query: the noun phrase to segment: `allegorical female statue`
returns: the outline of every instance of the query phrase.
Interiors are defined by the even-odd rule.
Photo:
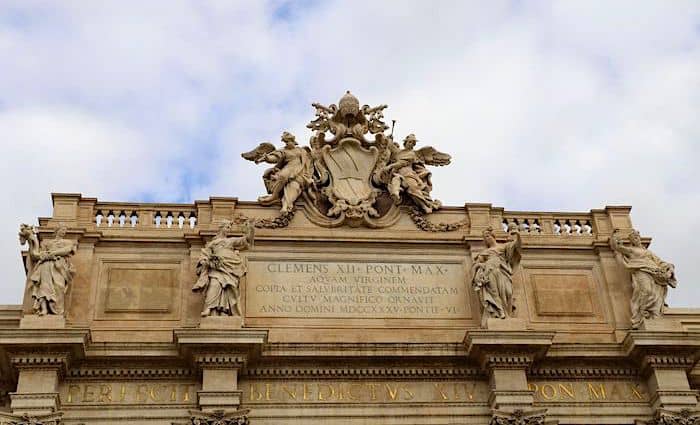
[[[488,318],[497,318],[502,319],[515,317],[515,309],[513,295],[513,287],[512,278],[514,270],[520,263],[522,242],[516,225],[511,224],[508,229],[511,240],[506,243],[498,243],[492,228],[487,228],[483,233],[486,248],[477,255],[471,270],[471,280],[473,288],[478,294],[482,307],[482,327]]]
[[[247,270],[245,261],[239,252],[252,247],[254,242],[254,225],[248,221],[244,222],[243,227],[244,236],[240,237],[227,237],[227,233],[231,228],[232,222],[226,221],[220,225],[219,230],[215,237],[203,248],[196,267],[196,272],[199,277],[192,290],[205,292],[204,306],[201,314],[203,317],[210,316],[242,316],[240,305],[240,280],[245,274]]]
[[[29,279],[31,283],[31,295],[34,301],[33,306],[34,313],[41,316],[48,315],[63,315],[65,308],[65,295],[67,288],[74,276],[74,269],[68,258],[77,251],[77,242],[72,240],[64,239],[67,230],[65,226],[60,226],[56,229],[54,238],[44,240],[40,243],[33,227],[25,224],[21,224],[19,236],[21,244],[28,243],[29,247],[28,255],[26,260]]]
[[[243,158],[259,163],[264,162],[275,164],[275,166],[265,171],[263,178],[268,194],[259,198],[258,201],[263,205],[271,205],[281,201],[282,207],[280,212],[285,213],[291,212],[297,199],[305,189],[312,185],[313,161],[309,149],[299,147],[293,134],[285,131],[280,138],[285,144],[284,148],[276,150],[271,143],[262,143],[252,151],[242,154]]]
[[[610,246],[626,269],[630,271],[632,278],[632,285],[633,291],[631,300],[632,328],[639,328],[645,319],[654,319],[662,316],[668,287],[676,287],[676,281],[674,265],[663,261],[642,245],[640,234],[637,230],[633,230],[629,237],[632,246],[624,246],[619,234],[619,230],[615,230],[610,239]]]

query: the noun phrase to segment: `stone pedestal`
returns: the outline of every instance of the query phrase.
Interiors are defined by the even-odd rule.
[[[651,320],[644,320],[641,325],[639,329],[641,331],[666,332],[682,332],[683,330],[682,324],[679,321],[662,317],[657,319]]]
[[[64,329],[66,324],[65,317],[61,315],[47,315],[41,316],[33,314],[23,316],[20,322],[20,329]]]
[[[525,331],[527,327],[525,320],[514,318],[499,319],[495,318],[488,318],[485,324],[485,328],[489,330],[521,331]]]
[[[209,316],[205,317],[202,317],[199,326],[202,329],[241,329],[243,326],[243,318],[238,316]]]

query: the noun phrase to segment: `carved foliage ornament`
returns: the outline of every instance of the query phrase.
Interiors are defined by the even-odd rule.
[[[507,412],[495,411],[488,425],[544,425],[546,416],[545,414],[545,410],[541,410],[528,412],[519,409],[512,412]]]
[[[659,410],[652,421],[647,423],[650,425],[700,425],[700,412],[693,412],[689,410],[683,410],[679,412],[675,412],[663,410]]]
[[[431,198],[432,182],[427,166],[444,166],[450,164],[451,156],[429,147],[414,149],[418,141],[412,133],[406,136],[401,146],[393,140],[393,132],[388,134],[383,112],[387,105],[361,106],[357,97],[348,92],[337,103],[326,106],[318,103],[311,104],[316,110],[316,118],[306,126],[314,132],[308,146],[300,147],[294,135],[285,131],[281,138],[284,146],[278,150],[270,143],[262,143],[254,150],[242,154],[243,158],[257,163],[266,162],[274,165],[263,173],[263,178],[268,195],[258,198],[263,205],[281,204],[281,215],[287,217],[294,209],[294,204],[300,197],[306,201],[304,211],[310,220],[323,227],[336,227],[344,224],[377,228],[393,225],[400,216],[400,206],[405,205],[415,211],[412,216],[429,214],[442,206],[439,200]],[[423,220],[427,224],[418,228],[431,231],[449,231],[459,229],[463,224],[443,225],[433,224]],[[281,227],[289,221],[284,220],[279,223],[256,223],[260,227]]]
[[[188,425],[249,425],[247,414],[250,410],[242,410],[226,413],[222,410],[218,410],[211,413],[207,413],[199,411],[191,411],[191,416]]]
[[[25,414],[20,416],[4,414],[2,418],[0,418],[0,425],[60,425],[62,413],[55,413],[55,414],[32,416]]]

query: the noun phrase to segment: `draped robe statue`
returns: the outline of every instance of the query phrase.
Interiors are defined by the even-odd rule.
[[[19,238],[22,244],[27,242],[29,246],[27,261],[28,276],[31,283],[31,295],[34,301],[33,306],[34,313],[40,316],[49,315],[63,315],[65,307],[65,295],[67,288],[74,276],[74,269],[68,258],[77,251],[77,242],[64,238],[67,228],[61,225],[56,231],[53,239],[44,239],[40,244],[33,227],[23,224],[20,228]]]
[[[515,311],[512,280],[513,272],[520,262],[522,241],[516,227],[510,225],[509,232],[512,240],[506,243],[499,244],[496,240],[492,227],[490,227],[484,231],[483,236],[487,247],[476,256],[471,271],[471,280],[473,289],[478,293],[480,302],[482,306],[482,327],[489,318],[507,319],[515,316]]]
[[[645,319],[654,319],[662,317],[668,288],[677,286],[674,265],[663,261],[652,252],[643,246],[639,232],[634,229],[630,235],[631,246],[624,246],[616,229],[610,239],[610,247],[617,255],[618,259],[631,274],[633,291],[631,301],[631,315],[632,327],[635,329],[639,328]]]
[[[241,237],[226,237],[227,232],[231,229],[231,222],[225,221],[220,227],[216,236],[203,248],[196,267],[196,272],[199,277],[192,290],[196,292],[202,290],[205,294],[204,306],[200,316],[242,316],[240,305],[240,279],[245,275],[247,268],[245,261],[239,252],[253,246],[254,237],[254,227],[252,223],[246,221],[243,226],[245,234]]]

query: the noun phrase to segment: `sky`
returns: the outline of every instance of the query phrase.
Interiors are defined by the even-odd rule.
[[[453,165],[433,170],[434,196],[450,206],[482,201],[511,210],[546,211],[587,211],[607,205],[632,205],[632,221],[642,234],[653,238],[651,250],[676,266],[679,285],[668,297],[671,307],[700,307],[700,272],[698,266],[700,211],[700,2],[694,0],[570,1],[246,1],[66,1],[0,0],[0,181],[5,182],[0,188],[0,304],[18,304],[25,286],[17,236],[19,224],[51,215],[50,192],[77,192],[106,201],[189,202],[214,196],[232,196],[251,201],[263,193],[261,169],[239,157],[263,140],[277,141],[282,130],[290,130],[302,141],[310,135],[304,125],[314,117],[311,102],[334,103],[349,89],[365,104],[388,104],[387,120],[397,119],[396,136],[415,133],[421,142],[453,155]]]

